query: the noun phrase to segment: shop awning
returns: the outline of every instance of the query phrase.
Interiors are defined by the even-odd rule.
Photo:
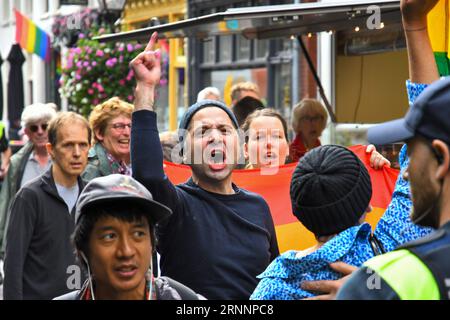
[[[102,42],[140,40],[146,42],[154,31],[158,32],[158,36],[162,38],[181,38],[185,37],[202,39],[218,35],[241,34],[248,39],[268,39],[290,37],[296,37],[310,69],[318,86],[319,93],[329,113],[332,123],[339,122],[326,95],[317,71],[300,35],[328,31],[346,31],[357,28],[372,30],[379,33],[377,22],[387,25],[401,24],[400,0],[371,0],[365,1],[351,0],[337,2],[322,2],[234,8],[221,12],[162,25],[114,34],[105,35],[95,38]]]
[[[366,28],[368,19],[374,15],[375,10],[379,10],[381,20],[384,24],[401,22],[400,5],[400,0],[368,1],[360,1],[352,0],[343,2],[321,3],[323,2],[238,8],[234,8],[221,12],[162,25],[114,34],[105,35],[95,38],[103,42],[114,41],[147,40],[154,31],[158,32],[160,37],[171,38],[188,37],[205,38],[216,35],[242,34],[249,39],[263,39],[285,37],[316,32],[345,30],[357,27]]]

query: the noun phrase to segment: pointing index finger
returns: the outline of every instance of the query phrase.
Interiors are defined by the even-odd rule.
[[[156,42],[157,42],[158,36],[157,32],[153,32],[153,33],[145,49],[145,51],[152,51]]]

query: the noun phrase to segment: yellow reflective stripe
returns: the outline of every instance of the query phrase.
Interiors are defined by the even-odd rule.
[[[440,300],[440,294],[439,288],[433,275],[427,266],[416,256],[409,251],[405,249],[403,250],[393,251],[383,255],[375,257],[363,264],[365,266],[375,271],[397,294],[401,300]]]

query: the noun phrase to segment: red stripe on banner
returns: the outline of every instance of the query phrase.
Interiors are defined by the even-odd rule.
[[[20,44],[21,42],[22,34],[23,30],[22,27],[23,21],[23,17],[15,8],[14,10],[16,21],[16,33],[15,38],[16,42]]]

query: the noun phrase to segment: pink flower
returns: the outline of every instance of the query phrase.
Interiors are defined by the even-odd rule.
[[[88,67],[89,66],[89,62],[87,61],[86,60],[83,64],[84,67]]]
[[[77,74],[75,76],[76,81],[77,80],[81,80],[81,75]]]
[[[85,38],[85,35],[82,33],[81,32],[78,36],[80,40],[81,39]]]
[[[78,61],[76,64],[77,68],[81,68],[82,66],[82,61]]]
[[[96,52],[96,56],[103,57],[104,56],[104,52],[103,51],[98,49]]]
[[[142,48],[142,45],[138,43],[139,44],[136,44],[134,48],[136,49],[134,50],[138,50]]]
[[[104,92],[104,89],[102,85],[100,83],[99,85],[98,83],[97,88],[99,92]]]
[[[92,61],[92,63],[91,63],[94,68],[97,64],[97,62],[96,61]]]
[[[126,85],[125,84],[125,80],[124,79],[120,79],[122,80],[119,80],[119,84],[122,86]]]
[[[87,90],[88,94],[92,95],[93,93],[94,95],[94,90],[93,89],[89,89]]]
[[[128,52],[132,52],[134,49],[132,44],[127,44],[127,50]]]
[[[130,69],[128,74],[126,78],[127,81],[131,81],[132,77],[133,79],[134,73],[132,69]]]
[[[97,99],[95,99],[91,102],[95,105],[97,105],[99,102],[99,100]]]
[[[131,95],[130,94],[127,98],[129,102],[132,102],[133,100],[133,96]]]

